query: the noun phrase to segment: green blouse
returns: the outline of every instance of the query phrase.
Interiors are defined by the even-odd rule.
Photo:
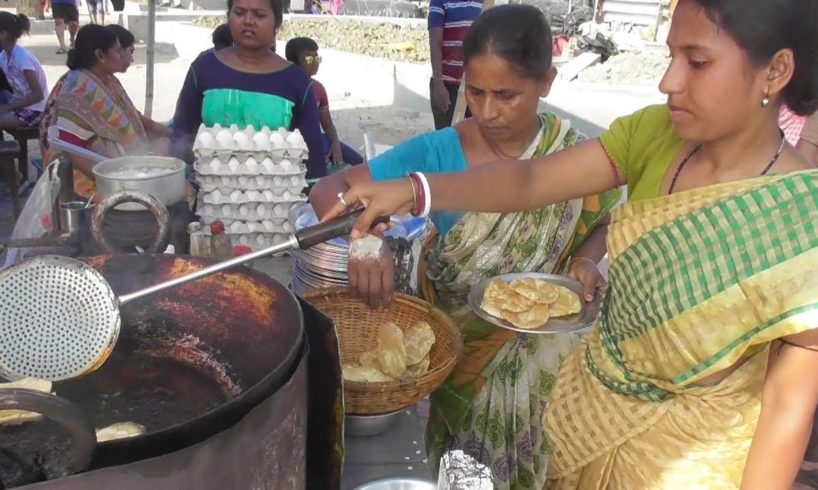
[[[616,119],[607,131],[600,136],[600,140],[605,150],[620,173],[627,181],[629,202],[660,197],[662,182],[667,171],[676,156],[682,149],[685,143],[677,134],[669,117],[666,105],[654,105],[642,109],[630,115]]]

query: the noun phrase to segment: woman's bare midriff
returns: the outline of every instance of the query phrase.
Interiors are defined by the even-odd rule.
[[[741,359],[726,369],[723,370],[701,379],[697,382],[693,384],[696,386],[710,386],[718,384],[739,369],[746,361],[750,357],[746,357]]]

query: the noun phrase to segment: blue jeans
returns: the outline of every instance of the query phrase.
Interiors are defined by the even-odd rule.
[[[357,165],[364,162],[364,158],[352,148],[342,142],[341,141],[341,146],[343,162],[335,162],[336,164],[345,163],[352,165]],[[322,133],[322,138],[325,154],[329,156],[331,145],[331,140],[326,134]]]

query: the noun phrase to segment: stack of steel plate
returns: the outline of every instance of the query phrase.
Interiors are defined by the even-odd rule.
[[[297,294],[314,289],[338,287],[346,287],[348,283],[347,266],[349,246],[347,240],[339,238],[314,246],[307,250],[293,250],[293,273],[291,289]],[[407,291],[414,259],[411,255],[411,243],[421,237],[426,229],[426,219],[407,216],[392,217],[392,226],[386,235],[389,239],[405,243],[410,246],[399,247],[403,256],[395,257],[397,266],[396,279],[401,277],[401,284],[396,284],[396,290]],[[290,222],[296,230],[319,223],[314,211],[308,202],[294,208],[290,215]]]

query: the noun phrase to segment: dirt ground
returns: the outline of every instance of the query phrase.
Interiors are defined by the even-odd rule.
[[[390,60],[417,63],[428,63],[429,57],[428,33],[425,25],[400,25],[393,23],[380,23],[355,21],[338,18],[318,21],[303,19],[291,19],[286,21],[278,35],[278,43],[281,47],[292,37],[309,37],[315,40],[321,48],[329,48],[347,52],[366,55]],[[214,28],[225,21],[225,17],[202,17],[194,23],[202,27]],[[279,48],[279,55],[284,52]]]
[[[662,52],[644,52],[638,53],[626,52],[610,57],[606,62],[592,66],[581,72],[578,77],[579,81],[585,82],[606,83],[616,85],[657,85],[661,79],[669,63],[669,59]]]

